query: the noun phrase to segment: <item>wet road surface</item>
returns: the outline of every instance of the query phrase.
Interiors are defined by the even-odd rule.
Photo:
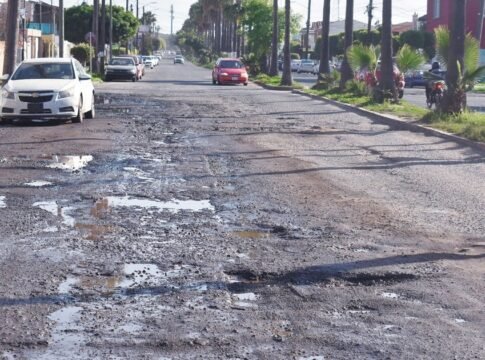
[[[284,92],[264,90],[256,86],[211,86],[210,71],[189,65],[174,65],[167,60],[138,82],[111,82],[97,87],[97,118],[80,124],[0,125],[0,274],[0,355],[6,359],[306,359],[485,358],[485,315],[484,311],[485,205],[485,154],[443,139],[396,129],[326,103]]]

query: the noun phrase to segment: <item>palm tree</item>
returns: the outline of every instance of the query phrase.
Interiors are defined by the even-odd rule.
[[[272,41],[272,46],[271,61],[269,75],[272,76],[277,76],[278,74],[277,58],[278,46],[278,0],[273,0],[273,18]]]
[[[319,71],[319,77],[321,80],[321,74],[329,74],[330,72],[329,59],[330,61],[329,46],[329,37],[330,15],[330,6],[331,0],[325,0],[323,8],[322,33],[322,42],[320,58]]]
[[[344,89],[345,85],[348,81],[353,79],[353,72],[349,64],[347,57],[347,53],[348,49],[352,46],[353,40],[353,18],[354,0],[347,0],[346,7],[345,29],[344,50],[344,57],[341,68],[341,73],[340,88]]]
[[[383,1],[382,19],[381,60],[381,76],[380,83],[382,92],[384,96],[382,100],[387,94],[391,93],[393,98],[396,98],[396,89],[393,71],[393,62],[392,57],[393,53],[392,44],[392,0]]]
[[[285,23],[284,46],[284,57],[283,74],[281,82],[281,85],[285,85],[290,86],[292,85],[291,62],[290,53],[290,0],[285,0]]]
[[[458,85],[463,75],[464,66],[465,44],[465,16],[466,0],[454,0],[452,11],[453,17],[450,35],[450,42],[447,69],[446,82],[448,87],[443,100],[443,105],[442,109],[446,112],[458,113],[463,111],[466,105],[466,94],[463,88]]]

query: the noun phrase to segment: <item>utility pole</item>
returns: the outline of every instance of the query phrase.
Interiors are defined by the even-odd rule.
[[[18,28],[18,14],[19,0],[8,0],[7,8],[6,31],[5,48],[4,59],[3,74],[12,74],[15,68],[16,64],[18,33],[19,29]]]
[[[59,22],[60,27],[59,30],[59,57],[63,58],[64,56],[64,7],[63,0],[59,0],[59,9],[60,13]]]
[[[310,25],[311,7],[311,0],[308,0],[308,15],[307,19],[306,40],[306,45],[305,58],[307,58],[308,60],[309,50],[309,39]]]
[[[128,12],[129,8],[129,0],[126,0],[126,6],[125,11]]]
[[[92,21],[93,26],[92,33],[93,31],[95,42],[95,68],[97,73],[100,73],[99,60],[100,43],[99,28],[99,0],[92,0],[94,1],[93,6],[93,23]]]
[[[110,8],[110,13],[109,32],[109,60],[113,59],[112,58],[112,54],[113,36],[113,21],[112,0],[110,0],[109,4]]]
[[[173,26],[174,14],[173,3],[171,6],[171,27],[170,34],[173,35]]]
[[[106,34],[106,5],[105,0],[102,0],[101,5],[101,27],[100,31],[101,35],[101,63],[100,70],[101,74],[104,74],[105,65],[105,61],[106,53],[105,55]]]
[[[136,0],[136,18],[139,19],[139,2],[140,1]]]

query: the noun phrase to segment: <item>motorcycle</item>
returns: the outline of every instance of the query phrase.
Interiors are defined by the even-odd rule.
[[[427,98],[427,105],[430,110],[434,104],[436,108],[439,108],[441,104],[443,97],[445,89],[445,81],[441,80],[437,80],[439,81],[432,81],[430,85],[431,89],[431,90],[428,97]]]

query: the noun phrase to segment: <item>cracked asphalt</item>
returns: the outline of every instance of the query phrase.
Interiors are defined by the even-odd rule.
[[[138,82],[113,82],[97,85],[97,118],[80,124],[63,123],[0,125],[0,135],[0,359],[475,359],[485,359],[485,184],[485,153],[444,139],[398,129],[327,103],[285,92],[265,90],[256,86],[212,86],[209,70],[164,61]]]

